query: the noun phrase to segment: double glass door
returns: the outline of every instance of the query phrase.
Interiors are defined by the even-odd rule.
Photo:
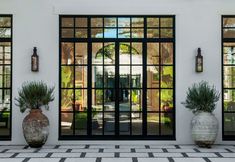
[[[142,102],[143,98],[142,94],[143,80],[143,42],[103,42],[101,43],[92,43],[92,135],[142,135],[142,125],[143,121],[142,112]]]
[[[110,16],[60,15],[60,72],[59,76],[60,80],[60,98],[59,103],[60,115],[59,119],[60,123],[59,134],[60,139],[174,139],[175,133],[175,115],[174,92],[175,88],[174,84],[175,76],[174,69],[175,37],[174,16]]]

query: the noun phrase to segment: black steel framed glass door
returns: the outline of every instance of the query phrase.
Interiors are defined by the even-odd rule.
[[[59,120],[60,122],[59,135],[60,139],[175,139],[175,127],[174,80],[175,76],[174,69],[175,37],[174,22],[174,16],[78,16],[62,15],[60,19],[60,116]]]

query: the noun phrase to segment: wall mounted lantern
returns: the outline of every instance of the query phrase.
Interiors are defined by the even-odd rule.
[[[203,56],[201,54],[201,48],[198,48],[197,52],[196,61],[196,72],[203,72]]]
[[[37,49],[35,46],[33,50],[33,55],[31,57],[31,71],[34,72],[38,72],[39,70],[39,56],[37,54]]]

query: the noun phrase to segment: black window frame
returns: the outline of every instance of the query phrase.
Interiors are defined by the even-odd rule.
[[[88,140],[86,139],[93,140],[132,140],[176,140],[176,117],[175,90],[175,78],[176,74],[175,67],[175,53],[176,49],[175,40],[175,15],[59,15],[59,122],[59,127],[58,131],[59,135],[59,140]],[[172,112],[173,118],[173,123],[172,130],[173,134],[171,135],[151,136],[146,134],[147,126],[146,124],[147,120],[147,108],[142,112],[145,116],[146,120],[143,119],[143,123],[145,128],[142,128],[146,135],[136,136],[127,136],[123,135],[119,136],[114,135],[114,136],[105,135],[99,136],[101,135],[93,135],[89,134],[92,128],[88,128],[88,135],[83,136],[75,135],[62,135],[61,130],[61,88],[62,90],[61,83],[61,66],[62,68],[61,59],[61,46],[62,42],[71,42],[75,43],[80,42],[84,42],[86,39],[88,44],[89,40],[92,43],[91,39],[94,39],[96,43],[101,39],[107,39],[107,42],[120,42],[118,43],[125,42],[146,42],[156,42],[160,43],[169,42],[173,44],[173,64],[171,64],[173,68],[173,87],[171,88],[173,91],[173,102],[174,108]],[[144,32],[145,38],[75,38],[62,38],[62,31],[61,33],[62,25],[62,18],[67,18],[72,18],[81,17],[88,18],[88,25],[90,22],[90,18],[97,17],[107,18],[112,17],[139,17],[144,18],[145,25],[144,26]],[[161,18],[173,18],[173,24],[172,28],[173,32],[173,38],[147,38],[147,28],[146,23],[148,17]],[[90,72],[87,73],[87,78],[88,84],[87,88],[89,92],[88,93],[88,108],[91,103],[91,94],[92,88],[91,78],[91,68],[92,64],[87,59],[87,63],[88,71],[90,67]],[[147,84],[146,79],[143,79],[143,83],[144,85],[141,90],[142,90],[144,95],[143,101],[143,105],[147,105],[145,99],[147,95]],[[143,69],[143,77],[147,76],[146,68],[148,67],[147,62],[147,57],[143,57],[144,63],[141,65]],[[89,33],[92,27],[87,27]],[[89,44],[88,47],[88,53],[92,53],[89,50]],[[145,44],[142,48],[147,48]],[[88,115],[88,120],[92,120],[91,119]],[[103,40],[99,41],[102,42],[106,42]],[[89,59],[91,60],[91,55]],[[116,40],[119,39],[119,41]],[[116,70],[116,64],[115,67]],[[76,88],[71,88],[74,89]],[[163,88],[158,88],[161,89]]]
[[[222,15],[221,18],[221,62],[222,68],[221,73],[222,93],[221,91],[222,103],[221,101],[222,105],[222,140],[227,141],[235,140],[235,134],[233,135],[226,135],[225,132],[225,121],[224,123],[225,118],[225,114],[228,113],[230,114],[233,113],[235,118],[235,112],[233,111],[225,111],[224,100],[224,91],[227,90],[234,90],[235,92],[235,87],[233,88],[225,88],[224,85],[224,67],[227,66],[231,66],[235,67],[235,65],[233,64],[224,64],[224,43],[235,43],[235,37],[233,38],[225,38],[224,35],[224,29],[228,29],[231,28],[235,30],[235,27],[225,27],[223,26],[223,22],[224,18],[235,18],[235,15]]]
[[[13,81],[12,76],[13,76],[12,72],[13,74],[12,68],[13,70],[13,58],[12,60],[13,54],[13,50],[12,52],[13,48],[13,15],[11,14],[0,14],[0,17],[7,17],[11,18],[11,26],[8,28],[11,28],[11,36],[8,38],[0,38],[0,42],[9,42],[11,45],[11,56],[10,60],[12,62],[9,64],[11,72],[10,75],[11,79],[10,77],[10,88],[0,88],[3,90],[7,89],[10,90],[10,112],[9,110],[10,114],[9,121],[10,121],[9,126],[9,135],[3,136],[0,135],[0,141],[10,141],[12,138],[12,79]],[[3,65],[4,67],[4,64]]]

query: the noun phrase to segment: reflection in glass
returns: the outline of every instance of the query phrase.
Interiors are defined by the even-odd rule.
[[[71,88],[75,85],[73,85],[74,79],[74,70],[73,66],[62,66],[61,69],[61,87],[64,88]]]
[[[161,27],[173,27],[173,19],[171,18],[160,18]]]
[[[235,27],[235,18],[223,18],[223,27]]]
[[[147,32],[147,37],[150,38],[159,38],[160,37],[159,34],[159,29],[148,29]]]
[[[142,135],[142,112],[137,112],[135,113],[131,113],[132,119],[131,123],[132,121],[132,135]]]
[[[64,135],[72,135],[73,133],[73,123],[72,125],[73,121],[73,114],[71,113],[61,113],[61,134]]]
[[[91,29],[91,38],[103,38],[103,29],[101,28],[93,28],[95,29]]]
[[[76,43],[75,46],[75,63],[78,64],[87,64],[87,43]]]
[[[91,18],[91,27],[102,27],[103,25],[103,18]]]
[[[227,88],[235,88],[235,66],[224,66],[224,87]]]
[[[223,37],[226,38],[235,38],[235,29],[233,28],[230,29],[229,27],[228,29],[224,29],[223,32]]]
[[[63,89],[61,91],[61,110],[64,111],[73,111],[73,100],[74,94],[73,90],[69,90]]]
[[[115,89],[104,89],[104,111],[115,111]]]
[[[76,113],[75,114],[75,134],[80,135],[86,135],[87,133],[87,112],[78,112]]]
[[[132,60],[132,64],[142,64],[142,43],[132,43],[131,54],[132,52],[132,58],[131,56]]]
[[[144,36],[144,29],[142,28],[132,28],[132,38],[143,38]]]
[[[160,107],[159,100],[159,90],[157,89],[148,89],[147,92],[147,111],[159,111],[159,105]]]
[[[92,112],[92,135],[102,135],[103,133],[102,134],[103,130],[103,113],[96,112]]]
[[[130,60],[131,54],[130,56],[131,48],[130,43],[120,43],[119,48],[119,64],[130,64]]]
[[[173,134],[173,119],[174,121],[173,117],[173,114],[171,113],[161,113],[161,135],[169,135]]]
[[[224,43],[223,46],[224,46],[223,50],[224,64],[235,64],[235,43]]]
[[[132,22],[132,27],[144,27],[144,18],[131,18]]]
[[[142,66],[132,66],[131,72],[132,74],[131,73],[131,78],[132,88],[141,88],[142,86],[143,75],[141,74],[143,73],[142,70]]]
[[[115,131],[115,114],[113,113],[104,113],[104,135],[114,135]]]
[[[73,27],[74,25],[74,19],[72,18],[62,18],[62,27]]]
[[[87,29],[76,29],[75,32],[75,37],[78,38],[87,38]]]
[[[119,69],[119,87],[122,88],[130,88],[130,78],[131,80],[130,75],[130,66],[120,66]]]
[[[119,91],[119,102],[120,100],[119,105],[119,111],[130,111],[130,90],[123,88],[122,87]]]
[[[157,113],[148,113],[147,116],[147,135],[159,135],[159,114]]]
[[[103,64],[103,43],[92,43],[92,64]]]
[[[61,59],[61,63],[63,64],[67,64],[69,65],[74,63],[74,44],[72,43],[62,43],[61,46],[61,52],[62,54]]]
[[[118,38],[130,38],[130,28],[119,28],[118,31]]]
[[[104,87],[107,88],[114,88],[115,86],[115,67],[113,66],[104,66]]]
[[[150,88],[158,88],[160,84],[160,77],[159,70],[159,66],[147,66],[147,87]]]
[[[173,43],[161,43],[161,64],[173,64]]]
[[[75,27],[87,27],[87,18],[76,18],[75,21]]]
[[[92,87],[95,88],[103,88],[103,67],[101,66],[92,66]]]
[[[92,111],[102,111],[103,109],[103,96],[104,94],[102,89],[93,89],[92,92]]]
[[[147,43],[147,64],[159,64],[159,43]]]
[[[118,18],[118,27],[130,27],[130,18]]]
[[[85,89],[78,89],[76,90],[75,91],[75,103],[74,108],[75,106],[75,111],[87,111],[87,90]]]
[[[0,38],[10,38],[11,36],[11,28],[0,28]]]
[[[132,103],[131,106],[132,106],[131,110],[136,112],[137,111],[142,111],[142,90],[138,89],[135,89],[131,90],[131,99]]]
[[[130,114],[129,112],[127,113],[120,113],[119,116],[119,127],[120,135],[130,135]]]
[[[104,38],[116,38],[117,36],[117,29],[115,28],[104,28]]]
[[[160,29],[160,37],[163,38],[173,38],[173,30],[171,29]]]
[[[11,43],[9,42],[0,42],[0,64],[10,64],[11,62]]]
[[[85,66],[76,66],[75,69],[75,87],[78,88],[87,88],[87,67]]]
[[[235,113],[224,113],[224,134],[227,135],[235,135]]]
[[[64,29],[66,28],[62,29],[62,38],[73,38],[74,36],[74,29]]]
[[[173,90],[171,89],[162,89],[161,92],[161,111],[169,112],[173,111],[173,105],[174,107],[173,102]]]
[[[0,27],[11,27],[11,18],[9,17],[0,17]]]
[[[224,97],[224,111],[235,111],[235,89],[225,89],[223,93]]]
[[[115,64],[115,43],[111,43],[113,42],[109,43],[104,43],[104,47],[103,51],[104,57],[104,64]]]
[[[159,18],[147,18],[147,27],[159,27]]]
[[[162,66],[161,69],[162,70],[161,75],[161,88],[173,88],[173,66]]]
[[[116,18],[104,18],[104,26],[107,27],[116,27],[117,23],[116,22]]]

